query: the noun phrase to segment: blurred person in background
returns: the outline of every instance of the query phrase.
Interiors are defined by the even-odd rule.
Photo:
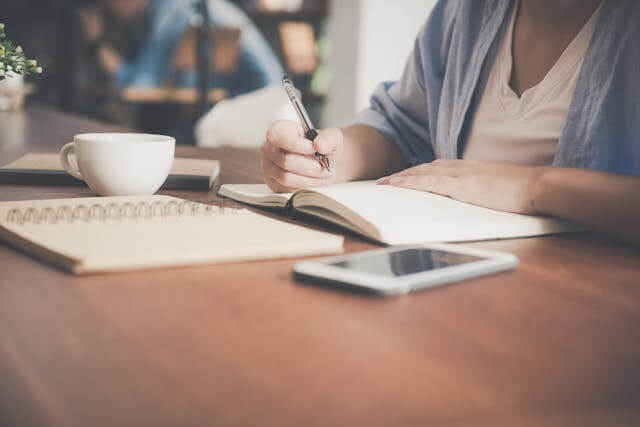
[[[119,87],[159,87],[168,83],[186,87],[196,86],[196,72],[176,73],[172,68],[176,48],[197,14],[194,0],[97,0],[79,12],[82,34],[88,57],[86,62],[94,66],[88,66],[89,81],[112,82]],[[246,15],[237,7],[225,0],[208,0],[212,27],[232,27],[240,30],[238,58],[234,70],[224,73],[212,72],[211,86],[224,88],[232,96],[252,91],[262,87],[277,83],[284,73],[280,63],[262,35]]]

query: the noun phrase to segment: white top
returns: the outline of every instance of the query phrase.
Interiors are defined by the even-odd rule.
[[[512,163],[535,166],[552,164],[555,155],[557,143],[563,129],[580,70],[599,14],[599,7],[540,83],[524,91],[519,98],[509,85],[512,67],[512,48],[514,27],[517,7],[512,15],[509,29],[496,58],[481,100],[475,114],[463,158],[475,160]]]

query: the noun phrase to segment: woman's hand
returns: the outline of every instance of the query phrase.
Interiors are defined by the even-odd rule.
[[[97,7],[87,7],[80,10],[78,14],[85,39],[88,42],[92,42],[101,38],[104,33],[104,24],[101,12]]]
[[[123,61],[121,56],[118,52],[111,44],[105,43],[99,47],[100,48],[96,51],[98,62],[102,68],[106,73],[112,77],[115,77],[122,64]]]
[[[291,121],[278,121],[271,126],[266,135],[266,140],[261,147],[262,154],[261,163],[265,182],[274,192],[292,192],[301,188],[316,187],[329,185],[335,181],[336,172],[340,167],[343,151],[343,133],[337,128],[321,130],[313,143],[305,138],[301,126]],[[314,155],[316,151],[329,157],[330,170],[325,169]]]
[[[498,163],[489,163],[470,160],[447,160],[443,159],[420,165],[380,179],[377,183],[431,192],[476,205],[499,210],[525,214],[538,214],[535,204],[536,197],[539,190],[539,178],[551,167],[532,167]]]

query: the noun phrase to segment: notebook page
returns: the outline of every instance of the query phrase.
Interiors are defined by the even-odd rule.
[[[48,250],[77,260],[76,272],[106,271],[176,266],[221,262],[303,256],[321,254],[338,253],[342,251],[343,237],[308,229],[243,210],[213,208],[209,214],[195,215],[142,217],[137,219],[126,218],[52,223],[44,221],[39,223],[25,222],[21,224],[6,220],[9,209],[18,206],[23,210],[33,207],[50,207],[73,206],[72,202],[92,206],[99,199],[105,205],[119,199],[131,202],[148,201],[183,201],[165,196],[151,196],[147,198],[93,198],[29,202],[0,203],[0,226]]]
[[[339,184],[323,188],[312,189],[313,191],[324,195],[347,207],[359,216],[376,227],[379,232],[379,240],[389,244],[408,244],[426,242],[451,242],[527,236],[579,230],[581,228],[566,222],[548,218],[521,215],[479,207],[430,193],[388,186],[375,185],[375,181],[359,181]]]
[[[234,200],[249,204],[261,206],[277,206],[284,207],[292,195],[292,193],[273,193],[266,184],[223,184],[218,193],[219,195],[230,198]]]

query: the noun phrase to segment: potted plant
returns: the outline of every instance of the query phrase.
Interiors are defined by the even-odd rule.
[[[23,76],[30,74],[38,74],[42,73],[42,67],[38,66],[37,61],[33,59],[27,59],[24,54],[22,47],[14,45],[11,41],[6,38],[5,29],[5,25],[0,22],[0,111],[5,110],[12,110],[19,109],[23,103],[24,93]]]

